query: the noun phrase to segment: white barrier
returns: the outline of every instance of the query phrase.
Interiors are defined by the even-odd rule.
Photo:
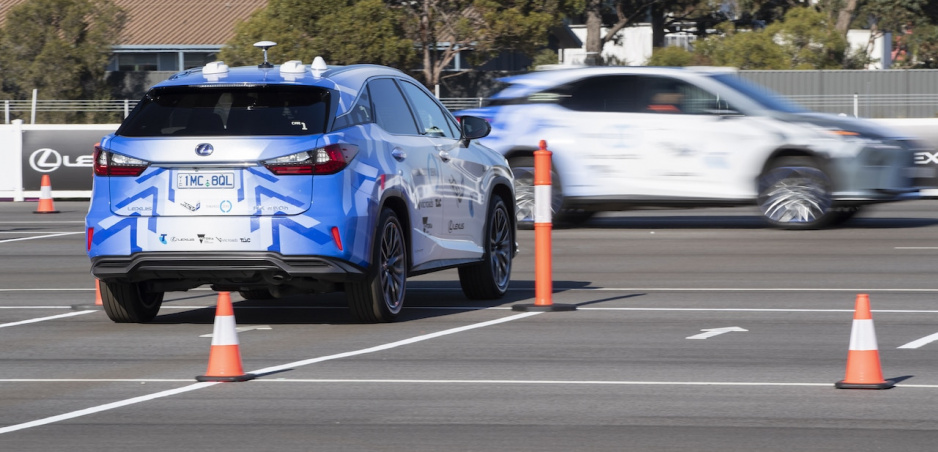
[[[14,120],[12,125],[6,126],[0,126],[0,158],[0,198],[9,198],[15,201],[24,201],[21,164],[22,158],[22,120]]]
[[[39,198],[42,175],[50,176],[54,198],[90,198],[92,180],[91,173],[93,164],[92,157],[93,147],[102,137],[115,131],[119,124],[78,125],[27,125],[16,119],[11,125],[0,125],[0,199],[23,201],[27,198]]]
[[[52,180],[53,196],[57,198],[90,198],[92,157],[93,146],[104,136],[115,131],[120,124],[86,125],[27,125],[16,119],[11,125],[0,125],[0,199],[23,201],[27,198],[39,198],[41,175],[48,174]],[[938,118],[909,118],[905,119],[878,119],[872,120],[903,134],[920,139],[938,150]]]

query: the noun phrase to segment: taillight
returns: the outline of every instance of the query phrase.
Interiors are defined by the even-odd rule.
[[[94,174],[101,176],[128,176],[135,177],[140,175],[149,166],[149,162],[142,160],[114,153],[103,149],[99,146],[95,146],[93,155],[94,165]]]
[[[269,160],[263,162],[264,166],[277,175],[324,175],[333,174],[345,168],[358,152],[358,146],[344,144],[335,144],[309,151],[305,151]]]

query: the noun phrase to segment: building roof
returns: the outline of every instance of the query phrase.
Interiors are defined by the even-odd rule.
[[[112,0],[128,13],[128,20],[118,45],[174,46],[181,45],[221,45],[234,37],[234,28],[237,23],[250,17],[252,13],[266,6],[268,0]],[[0,27],[4,22],[5,18],[10,9],[29,0],[5,0],[0,3]]]

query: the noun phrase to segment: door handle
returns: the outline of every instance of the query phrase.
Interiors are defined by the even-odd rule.
[[[406,158],[406,153],[402,150],[399,148],[394,148],[391,152],[391,156],[398,161],[404,161]]]
[[[448,162],[451,158],[448,152],[444,150],[439,150],[439,156],[443,162]]]

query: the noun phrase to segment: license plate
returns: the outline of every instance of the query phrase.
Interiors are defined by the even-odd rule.
[[[177,189],[195,189],[206,188],[210,189],[225,188],[234,188],[234,173],[230,172],[182,172],[177,173],[176,186]]]

